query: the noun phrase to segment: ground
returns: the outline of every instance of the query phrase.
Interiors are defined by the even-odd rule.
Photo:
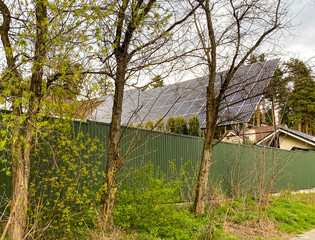
[[[274,222],[266,220],[259,223],[255,220],[251,221],[246,223],[247,224],[241,223],[237,224],[230,222],[226,223],[225,228],[224,226],[225,231],[229,233],[231,236],[236,237],[240,239],[266,239],[266,240],[273,239],[279,239],[284,240],[293,238],[296,234],[292,234],[280,232],[277,228],[277,227]]]

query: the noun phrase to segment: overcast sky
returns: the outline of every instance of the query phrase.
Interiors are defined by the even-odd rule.
[[[291,11],[292,16],[296,16],[293,20],[293,25],[295,26],[292,30],[292,35],[283,37],[280,41],[280,46],[282,47],[283,55],[288,58],[292,57],[299,58],[303,60],[308,62],[308,64],[312,65],[313,71],[314,73],[315,69],[315,21],[315,0],[296,0],[291,7]]]

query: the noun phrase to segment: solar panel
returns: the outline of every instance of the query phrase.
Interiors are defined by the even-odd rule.
[[[170,116],[183,116],[188,118],[195,114],[198,116],[201,127],[204,128],[206,121],[206,90],[208,82],[208,76],[194,79],[169,85],[162,87],[146,91],[134,90],[125,91],[124,96],[122,119],[122,125],[132,122],[135,124],[141,122],[145,122],[149,120],[155,120],[161,116],[165,116],[165,120]],[[279,59],[269,61],[256,63],[239,68],[235,75],[232,79],[222,99],[220,106],[219,118],[217,124],[221,126],[248,122],[252,116],[268,85],[278,63]],[[113,103],[113,96],[106,96],[103,103],[90,115],[89,119],[104,122],[110,122],[111,118],[111,110]],[[222,84],[223,84],[225,72],[221,72],[216,75],[215,90],[217,95]]]

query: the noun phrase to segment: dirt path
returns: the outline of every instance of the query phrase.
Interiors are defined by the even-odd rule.
[[[315,240],[315,229],[311,231],[297,237],[290,239],[293,240]]]

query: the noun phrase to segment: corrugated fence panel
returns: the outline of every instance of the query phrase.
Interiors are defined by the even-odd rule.
[[[262,180],[261,176],[264,175],[264,186],[266,190],[270,185],[270,179],[274,176],[275,180],[273,185],[276,192],[283,188],[295,190],[315,187],[315,152],[289,151],[276,149],[226,143],[221,142],[215,146],[213,156],[210,174],[213,182],[219,182],[224,190],[230,191],[234,191],[238,186],[241,191],[245,189],[250,192],[255,192]],[[185,170],[191,175],[195,175],[198,168],[201,157],[204,140],[201,138],[159,132],[133,128],[122,127],[121,131],[122,135],[120,142],[120,157],[124,159],[125,165],[121,170],[120,179],[124,178],[134,170],[140,169],[149,163],[152,163],[156,170],[158,167],[162,173],[168,178],[170,177],[170,161],[173,161],[178,171],[185,166]],[[80,122],[74,121],[73,126],[75,136],[80,130],[91,139],[99,139],[101,146],[96,152],[91,153],[89,158],[83,160],[94,164],[96,160],[101,162],[98,170],[102,172],[106,169],[107,148],[107,144],[109,129],[109,124],[94,122]],[[1,185],[6,184],[6,196],[10,195],[10,177],[5,175],[5,171],[0,171],[0,177]],[[99,184],[103,183],[101,174],[98,178]],[[3,163],[0,163],[1,169],[5,168]],[[2,188],[1,197],[4,193]],[[97,156],[102,153],[101,157]],[[86,154],[82,151],[82,155]]]

